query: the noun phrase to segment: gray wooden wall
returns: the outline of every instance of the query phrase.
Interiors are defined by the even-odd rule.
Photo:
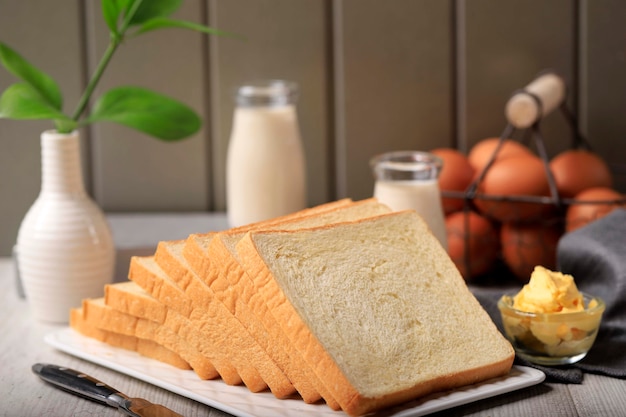
[[[121,84],[133,84],[156,89],[189,104],[203,116],[204,126],[198,134],[183,143],[165,144],[116,125],[102,124],[82,131],[86,183],[92,196],[107,212],[206,211],[225,210],[225,159],[233,110],[232,89],[249,79],[282,78],[297,81],[302,87],[298,109],[307,157],[309,201],[311,205],[342,197],[363,198],[371,195],[373,183],[367,160],[382,151],[453,146],[465,151],[479,139],[500,135],[505,124],[503,107],[510,94],[533,79],[545,67],[561,72],[569,84],[568,104],[579,114],[582,129],[594,147],[614,168],[620,190],[626,192],[626,0],[187,0],[177,16],[245,35],[245,40],[210,37],[179,30],[160,31],[129,41],[118,51],[99,90]],[[107,43],[107,34],[100,15],[99,0],[0,0],[0,38],[59,81],[70,112]],[[39,133],[51,126],[45,122],[0,121],[0,255],[9,255],[22,217],[38,194],[40,183]],[[552,114],[542,124],[550,154],[569,147],[569,129],[560,114]],[[0,67],[0,90],[15,80]]]

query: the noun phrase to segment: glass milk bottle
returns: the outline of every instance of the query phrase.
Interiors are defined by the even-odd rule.
[[[427,152],[411,151],[396,151],[378,155],[371,159],[370,163],[375,178],[374,195],[379,201],[387,205],[394,211],[410,209],[415,210],[426,222],[443,247],[447,249],[447,237],[438,179],[443,163],[440,158]]]
[[[296,110],[298,90],[296,83],[279,80],[271,80],[246,84],[238,88],[232,129],[228,151],[226,177],[227,213],[230,226],[234,227],[283,215],[306,208],[306,193],[305,160]]]

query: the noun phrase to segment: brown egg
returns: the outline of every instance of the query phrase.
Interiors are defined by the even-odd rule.
[[[476,172],[479,173],[483,170],[493,155],[500,141],[500,138],[487,138],[476,143],[471,149],[468,155],[468,160]],[[495,158],[497,160],[517,155],[525,155],[532,154],[532,151],[524,145],[512,139],[505,139]]]
[[[623,201],[625,196],[612,189],[604,187],[598,187],[585,190],[575,196],[575,202],[568,207],[566,214],[566,231],[571,232],[607,215],[615,209],[621,207],[626,209],[626,205]]]
[[[558,191],[561,196],[567,198],[572,198],[582,191],[586,189],[597,187],[604,187],[611,188],[613,182],[611,173],[607,164],[596,154],[586,150],[567,150],[554,157],[550,162],[550,169],[553,174]]]
[[[553,209],[553,205],[540,202],[521,202],[513,199],[520,199],[528,196],[533,197],[550,196],[550,190],[544,163],[540,158],[531,154],[523,154],[508,157],[496,161],[487,171],[478,188],[478,193],[475,202],[482,214],[503,222],[527,220],[545,216]],[[481,197],[493,197],[490,199]]]
[[[487,272],[492,268],[499,254],[499,237],[496,227],[487,219],[472,211],[466,212],[462,211],[451,214],[446,217],[446,222],[448,253],[466,281],[470,281],[474,278]]]
[[[466,156],[458,150],[450,148],[436,148],[430,152],[440,157],[443,161],[443,167],[439,176],[439,186],[442,191],[464,192],[474,177],[474,170],[470,164]],[[464,205],[464,198],[443,197],[442,203],[445,214],[449,214],[462,209]]]
[[[521,224],[507,223],[502,225],[500,233],[501,237],[502,256],[506,264],[516,277],[523,282],[527,282],[535,266],[540,265],[550,269],[555,269],[556,265],[556,260],[557,245],[562,233],[561,227],[555,226],[548,226],[542,223],[528,224]]]

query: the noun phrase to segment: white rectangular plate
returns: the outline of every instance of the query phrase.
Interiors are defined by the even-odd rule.
[[[301,399],[276,399],[270,392],[253,393],[243,386],[230,386],[219,380],[201,381],[194,372],[189,370],[181,370],[167,364],[141,356],[135,352],[120,349],[81,335],[70,328],[65,328],[46,335],[45,341],[50,345],[62,351],[160,387],[175,393],[239,417],[294,417],[345,416],[345,413],[333,411],[324,404],[305,404]],[[546,377],[541,371],[527,367],[514,366],[508,375],[451,391],[436,394],[384,411],[384,417],[418,417],[541,383]]]

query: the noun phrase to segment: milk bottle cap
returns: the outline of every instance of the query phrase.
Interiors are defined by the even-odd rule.
[[[293,104],[297,101],[298,93],[298,85],[294,82],[282,80],[263,80],[247,83],[239,87],[236,94],[236,103],[240,106],[281,106]]]

